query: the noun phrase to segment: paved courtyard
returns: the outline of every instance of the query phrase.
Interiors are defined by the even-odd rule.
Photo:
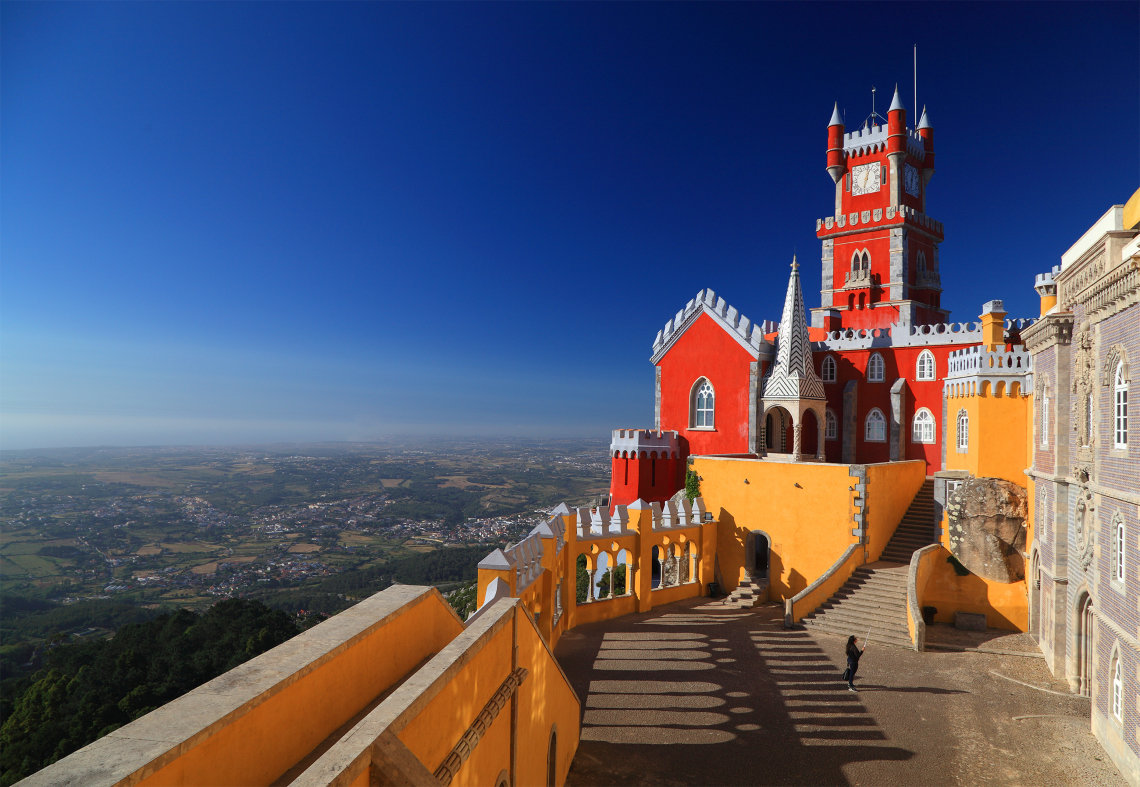
[[[611,621],[576,628],[562,636],[555,653],[583,702],[582,740],[569,776],[569,785],[735,785],[758,784],[865,785],[1122,785],[1126,784],[1089,732],[1088,699],[1069,695],[1065,682],[1052,679],[1040,657],[1013,653],[1026,650],[1023,637],[1003,649],[1000,638],[981,645],[1004,653],[942,651],[922,653],[870,643],[860,666],[855,694],[841,680],[845,637],[782,628],[782,609],[772,605],[746,611],[726,609],[707,599],[696,599]]]

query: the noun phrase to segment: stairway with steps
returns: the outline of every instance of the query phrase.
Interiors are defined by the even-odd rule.
[[[846,584],[831,598],[801,622],[807,627],[836,634],[868,637],[874,643],[912,647],[906,620],[907,579],[911,556],[915,550],[933,542],[933,481],[929,478],[916,495],[878,562],[857,568]]]
[[[728,608],[741,609],[750,609],[760,603],[767,600],[767,589],[768,579],[756,579],[749,571],[736,589],[722,600],[721,604]]]

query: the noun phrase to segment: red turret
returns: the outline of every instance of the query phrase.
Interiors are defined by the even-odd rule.
[[[896,85],[892,102],[888,111],[888,125],[887,154],[900,153],[906,153],[906,114],[899,96],[898,89]]]
[[[923,169],[924,185],[928,182],[934,171],[934,161],[933,128],[928,118],[925,106],[924,105],[922,112],[917,128],[917,133],[923,141],[925,154],[923,164]]]
[[[837,101],[829,122],[828,131],[827,171],[832,178],[834,183],[838,183],[846,171],[846,165],[844,149],[844,125],[840,116]]]

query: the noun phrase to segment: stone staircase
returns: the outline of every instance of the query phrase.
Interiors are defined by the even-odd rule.
[[[862,640],[869,635],[871,643],[888,644],[911,648],[912,644],[907,628],[906,615],[907,578],[911,556],[916,549],[933,542],[933,481],[928,479],[916,495],[878,562],[857,568],[846,584],[830,599],[813,613],[801,620],[805,627],[842,635],[855,635]]]
[[[881,561],[909,564],[914,551],[933,542],[934,520],[933,479],[927,479],[912,501],[908,509],[880,557]]]
[[[736,589],[722,600],[721,604],[727,608],[740,609],[750,609],[767,599],[767,580],[754,578],[752,574],[748,571]]]

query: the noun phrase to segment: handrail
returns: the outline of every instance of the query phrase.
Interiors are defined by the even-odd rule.
[[[926,626],[921,614],[920,603],[917,591],[917,576],[919,567],[925,555],[937,549],[941,549],[941,544],[936,543],[922,547],[913,553],[909,567],[907,581],[907,613],[909,628],[911,629],[912,643],[916,651],[923,652],[925,645],[925,632]]]
[[[863,548],[863,544],[856,543],[848,546],[840,558],[826,571],[818,578],[799,593],[785,601],[785,628],[791,628],[801,619],[815,610],[824,601],[820,600],[803,611],[796,612],[795,608],[798,604],[802,607],[806,606],[806,600],[822,588],[843,569],[857,549]],[[858,566],[853,566],[841,580],[835,589],[842,585],[851,575]],[[823,599],[828,598],[833,591],[829,590]]]

